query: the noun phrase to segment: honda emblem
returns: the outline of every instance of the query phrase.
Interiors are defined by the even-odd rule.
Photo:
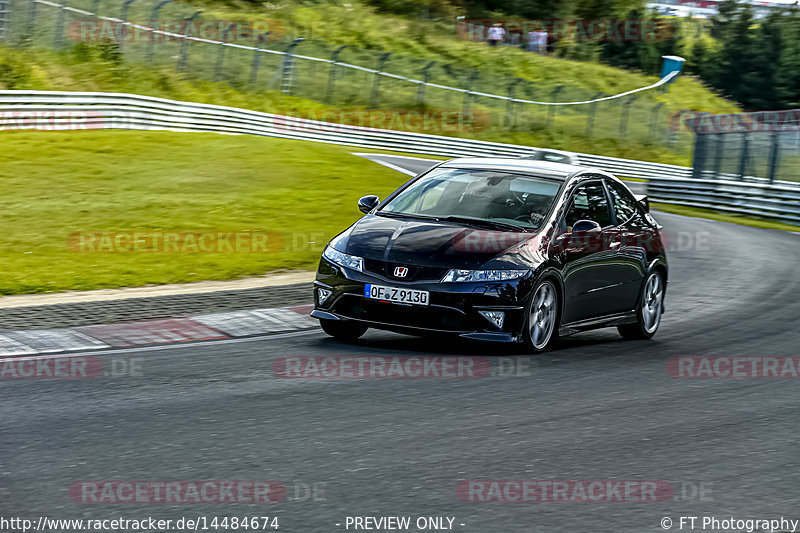
[[[406,267],[395,267],[394,270],[394,276],[399,278],[403,278],[407,276],[408,272],[408,268]]]

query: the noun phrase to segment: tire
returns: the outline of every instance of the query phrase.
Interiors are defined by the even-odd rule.
[[[644,340],[652,338],[655,334],[660,324],[663,311],[664,292],[665,286],[663,275],[655,271],[649,273],[643,285],[642,291],[637,304],[636,315],[637,323],[618,326],[618,330],[623,338],[633,340]]]
[[[340,340],[354,340],[362,336],[367,331],[368,326],[358,322],[324,319],[320,319],[320,324],[324,332],[330,336]]]
[[[526,309],[526,316],[523,328],[522,337],[529,351],[536,353],[541,353],[551,348],[558,337],[559,309],[559,295],[553,280],[544,280],[535,287]]]

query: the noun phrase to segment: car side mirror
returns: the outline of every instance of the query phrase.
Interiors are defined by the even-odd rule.
[[[572,228],[572,232],[597,232],[601,231],[601,226],[597,222],[590,220],[583,219],[578,221],[574,224]]]
[[[363,213],[368,213],[372,210],[379,205],[380,201],[379,197],[375,195],[368,195],[363,197],[358,200],[358,206],[359,210]]]

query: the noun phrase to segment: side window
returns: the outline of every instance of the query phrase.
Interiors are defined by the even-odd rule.
[[[624,223],[631,218],[637,213],[636,201],[628,191],[617,183],[610,180],[606,182],[612,197],[615,212],[618,224]]]
[[[602,228],[611,225],[611,217],[608,203],[602,183],[598,182],[591,182],[579,186],[573,193],[571,202],[565,218],[567,231],[571,231],[572,226],[579,220],[592,220],[598,223]]]

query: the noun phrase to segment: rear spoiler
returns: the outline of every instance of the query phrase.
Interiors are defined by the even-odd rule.
[[[634,194],[634,197],[637,202],[644,208],[645,212],[650,212],[650,206],[649,199],[647,195],[638,195]]]

